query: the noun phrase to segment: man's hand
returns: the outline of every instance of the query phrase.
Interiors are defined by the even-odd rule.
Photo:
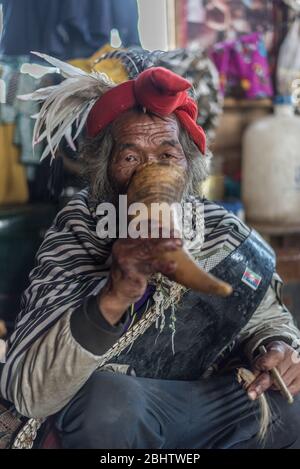
[[[162,254],[168,251],[174,251],[182,246],[182,240],[173,236],[171,239],[121,239],[115,242],[112,252],[112,265],[108,281],[99,298],[99,308],[102,314],[110,324],[114,325],[119,321],[128,307],[139,300],[143,295],[147,287],[149,277],[154,273],[159,272],[165,275],[170,275],[174,273],[176,269],[176,263],[172,261],[161,261]]]
[[[285,343],[280,341],[276,341],[271,343],[266,347],[268,352],[264,355],[257,358],[254,363],[254,374],[256,375],[256,379],[249,387],[247,391],[250,398],[254,400],[269,389],[278,390],[269,372],[272,368],[276,367],[281,375],[291,394],[296,396],[300,391],[300,361],[297,352],[291,347]]]

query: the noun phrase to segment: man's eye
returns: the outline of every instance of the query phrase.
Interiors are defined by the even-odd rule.
[[[133,162],[137,161],[137,158],[135,156],[131,155],[127,155],[125,158],[125,161],[129,162]]]
[[[175,157],[171,154],[169,153],[165,153],[162,155],[163,159],[169,159]]]

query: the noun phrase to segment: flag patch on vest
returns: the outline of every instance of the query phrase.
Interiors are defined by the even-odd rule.
[[[262,277],[257,274],[248,268],[247,268],[244,273],[244,274],[242,278],[242,282],[244,283],[254,290],[257,290],[262,280]]]

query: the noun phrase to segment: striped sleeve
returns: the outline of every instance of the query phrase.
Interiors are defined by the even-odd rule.
[[[85,299],[96,292],[109,271],[109,257],[111,248],[108,243],[98,239],[96,233],[96,219],[89,210],[87,194],[84,190],[76,196],[57,216],[52,226],[48,231],[36,259],[36,266],[30,275],[30,285],[23,295],[20,313],[17,318],[15,329],[8,342],[6,361],[1,377],[1,395],[8,400],[12,400],[11,396],[10,387],[20,366],[30,348],[45,336],[59,321],[82,305]]]
[[[260,346],[272,341],[280,340],[288,344],[298,351],[300,350],[300,332],[291,314],[282,302],[282,281],[276,272],[274,274],[271,284],[264,297],[261,303],[250,320],[238,336],[237,341],[242,344],[246,355],[251,360]]]

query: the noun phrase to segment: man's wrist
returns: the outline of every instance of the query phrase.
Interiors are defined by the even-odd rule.
[[[119,323],[122,318],[130,305],[129,301],[121,297],[115,293],[111,290],[103,289],[98,296],[97,301],[99,312],[106,320],[110,325],[114,326]]]
[[[128,319],[128,315],[123,315],[122,321],[115,325],[111,325],[99,311],[97,296],[91,296],[86,298],[82,305],[73,312],[70,318],[70,322],[71,332],[75,340],[84,348],[95,355],[101,355],[111,348],[118,339],[122,336],[125,331],[125,325]]]

